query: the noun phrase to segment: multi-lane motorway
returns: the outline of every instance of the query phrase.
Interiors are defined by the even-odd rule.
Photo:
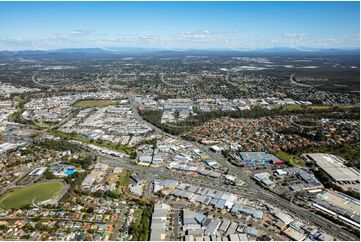
[[[259,188],[257,189],[242,188],[223,184],[218,179],[214,179],[207,177],[195,177],[187,175],[174,171],[172,171],[162,168],[143,167],[134,165],[111,158],[103,157],[98,160],[111,166],[120,166],[133,171],[140,173],[144,176],[150,177],[148,179],[164,178],[175,179],[179,181],[210,188],[230,192],[246,198],[261,200],[293,213],[297,216],[302,218],[306,221],[309,221],[321,227],[326,232],[342,240],[357,240],[357,237],[340,226],[333,223],[328,220],[305,209],[292,204],[288,201],[273,194],[264,191]]]

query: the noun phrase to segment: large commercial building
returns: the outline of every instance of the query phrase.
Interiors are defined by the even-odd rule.
[[[270,163],[271,162],[276,162],[281,160],[271,154],[270,154],[263,152],[239,152],[238,154],[242,161],[247,162],[266,162]]]
[[[335,156],[330,154],[318,153],[310,153],[305,155],[305,158],[314,163],[331,177],[333,181],[338,182],[359,182],[360,173],[357,169],[348,167],[345,164],[346,161],[340,157]]]
[[[150,241],[161,241],[166,239],[167,221],[168,212],[170,208],[169,205],[162,203],[156,203],[154,209],[152,216],[151,229]]]
[[[332,215],[338,214],[338,217],[346,222],[356,226],[360,228],[360,200],[354,198],[342,193],[334,191],[327,190],[322,193],[318,194],[316,198],[313,199],[313,206],[324,211],[324,212],[328,213]]]
[[[47,167],[39,167],[41,168],[37,168],[33,170],[33,171],[29,173],[29,176],[39,176],[41,175],[46,171]]]

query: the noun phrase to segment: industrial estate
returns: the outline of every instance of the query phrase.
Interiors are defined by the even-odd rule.
[[[360,241],[360,109],[359,100],[360,68],[359,50],[267,50],[242,51],[234,50],[158,50],[130,49],[119,51],[95,49],[63,49],[51,51],[0,51],[0,240],[113,241],[324,241]]]

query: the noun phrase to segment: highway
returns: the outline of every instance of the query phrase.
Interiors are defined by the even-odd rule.
[[[339,238],[343,240],[359,240],[356,236],[344,229],[343,227],[333,223],[330,221],[306,209],[293,204],[281,197],[263,189],[254,182],[247,176],[243,172],[241,168],[234,166],[227,161],[223,156],[211,154],[213,158],[226,167],[236,176],[244,181],[255,190],[255,195],[251,198],[263,200],[267,202],[285,210],[292,213],[297,216],[300,217],[306,221],[309,221],[319,226],[326,232],[332,235],[336,238]],[[333,229],[337,227],[337,232]],[[199,148],[202,145],[198,145]]]
[[[32,76],[32,81],[36,84],[40,86],[50,88],[54,88],[54,85],[52,84],[46,84],[38,82],[36,78],[35,77],[38,73],[38,71],[36,71]]]
[[[295,81],[294,77],[295,73],[293,73],[290,77],[290,82],[295,85],[303,87],[316,87],[321,85],[309,85],[301,83]]]
[[[333,223],[328,220],[305,209],[295,205],[286,200],[271,193],[260,189],[249,189],[226,185],[222,183],[217,179],[213,179],[208,177],[195,177],[174,171],[172,171],[162,168],[144,167],[130,164],[125,162],[121,162],[112,158],[103,156],[103,158],[99,159],[99,162],[105,163],[111,166],[120,166],[127,169],[132,170],[135,172],[142,173],[143,176],[147,176],[151,179],[164,178],[175,179],[181,182],[187,183],[233,193],[242,197],[266,202],[290,212],[306,221],[309,221],[319,226],[326,232],[342,240],[358,240],[356,236],[347,231],[340,226]],[[333,229],[337,228],[337,232]]]

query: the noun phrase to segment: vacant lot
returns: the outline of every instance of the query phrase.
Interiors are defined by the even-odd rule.
[[[10,192],[4,195],[0,200],[0,207],[7,209],[12,208],[19,208],[23,206],[29,205],[50,199],[56,196],[61,190],[65,185],[61,182],[46,182],[44,183],[40,183],[20,188]]]
[[[295,166],[299,166],[304,167],[305,165],[305,163],[302,158],[299,157],[295,155],[291,155],[285,152],[281,151],[280,151],[276,153],[276,156],[282,160],[289,163],[293,164]]]
[[[119,175],[119,179],[118,182],[119,186],[128,186],[130,180],[131,172],[126,170],[122,171]]]
[[[99,107],[105,107],[111,105],[116,105],[118,102],[118,100],[97,100],[94,99],[90,100],[80,100],[74,103],[73,106],[81,108]]]

